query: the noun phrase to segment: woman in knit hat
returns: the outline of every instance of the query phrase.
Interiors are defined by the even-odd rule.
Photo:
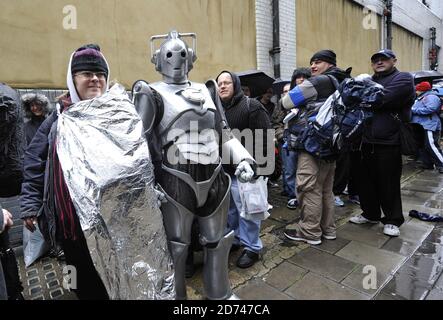
[[[50,115],[42,124],[28,147],[24,161],[25,179],[22,186],[21,203],[21,217],[24,221],[24,225],[32,232],[36,230],[37,216],[39,228],[54,249],[59,243],[64,251],[67,265],[75,266],[76,284],[72,288],[80,300],[108,299],[108,294],[92,262],[83,232],[68,190],[62,171],[62,165],[59,160],[56,148],[55,139],[57,132],[57,125],[58,115],[75,103],[101,96],[108,89],[109,75],[109,66],[98,45],[89,44],[81,47],[72,53],[68,66],[67,75],[67,85],[70,93],[62,98],[57,105],[57,110]]]

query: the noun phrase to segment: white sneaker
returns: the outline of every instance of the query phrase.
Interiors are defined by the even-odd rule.
[[[398,237],[400,235],[400,231],[398,227],[394,225],[388,224],[387,223],[384,227],[383,233],[389,236],[394,237]]]
[[[340,207],[344,207],[345,205],[344,203],[339,196],[335,196],[335,206]]]
[[[351,217],[349,221],[356,224],[364,224],[368,223],[377,224],[378,222],[379,221],[374,221],[367,219],[361,215],[356,216],[352,217]]]
[[[335,235],[329,235],[323,234],[322,237],[327,240],[336,240],[337,238],[337,236]]]

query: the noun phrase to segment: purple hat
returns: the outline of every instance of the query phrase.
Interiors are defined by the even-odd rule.
[[[71,66],[71,71],[73,75],[78,72],[82,71],[103,72],[106,74],[106,79],[108,76],[108,67],[106,62],[102,54],[98,45],[92,44],[88,44],[77,49],[72,59]]]

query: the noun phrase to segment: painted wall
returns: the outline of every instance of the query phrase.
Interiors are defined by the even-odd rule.
[[[381,17],[375,14],[371,16],[368,10],[365,11],[363,6],[347,0],[297,0],[297,66],[307,66],[313,53],[319,50],[328,48],[333,50],[337,53],[338,66],[342,68],[353,67],[353,75],[364,73],[371,73],[370,62],[370,56],[381,48]],[[397,53],[399,61],[399,68],[406,71],[413,71],[421,69],[423,58],[423,42],[420,37],[397,26],[393,27],[393,48]]]
[[[380,42],[380,34],[379,30],[380,20],[378,17],[374,16],[375,21],[366,27],[363,24],[366,17],[362,7],[350,1],[344,0],[297,0],[297,67],[309,66],[310,59],[314,53],[322,49],[331,49],[336,52],[338,67],[345,69],[349,67],[353,67],[353,75],[370,72],[370,59],[371,53],[378,51]],[[374,24],[375,30],[369,27]]]
[[[15,87],[40,88],[66,88],[66,70],[70,54],[82,44],[94,42],[100,45],[111,66],[111,78],[115,78],[129,88],[136,79],[145,79],[151,82],[161,79],[150,60],[149,38],[156,34],[165,34],[174,28],[181,32],[197,32],[197,51],[198,59],[189,77],[195,81],[202,81],[216,76],[221,69],[240,70],[256,68],[256,57],[255,0],[249,0],[130,0],[126,1],[118,0],[0,0],[0,28],[1,32],[0,53],[2,60],[0,67],[1,80]],[[62,22],[75,22],[66,20],[73,11],[62,11],[68,4],[76,8],[77,30],[66,30]]]

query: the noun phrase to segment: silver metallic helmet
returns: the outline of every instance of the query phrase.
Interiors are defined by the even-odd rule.
[[[165,82],[168,83],[180,84],[184,83],[188,80],[187,76],[189,72],[193,67],[193,62],[197,60],[196,51],[196,33],[189,33],[181,34],[174,30],[166,35],[158,35],[151,37],[151,55],[154,51],[154,41],[158,39],[167,39],[161,45],[159,49],[152,55],[151,61],[155,64],[156,70],[162,74]],[[193,47],[191,50],[186,43],[181,39],[185,37],[193,37]]]

